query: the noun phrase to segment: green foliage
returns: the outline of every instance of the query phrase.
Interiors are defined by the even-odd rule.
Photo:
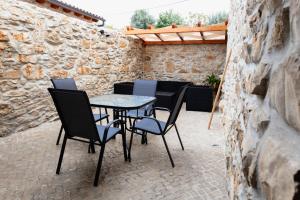
[[[218,87],[218,86],[220,82],[220,78],[213,73],[212,74],[207,76],[206,82],[212,87],[214,88]]]
[[[155,24],[155,19],[145,10],[136,10],[131,18],[131,26],[135,27],[136,28],[146,29],[148,24]]]
[[[224,11],[220,11],[222,12],[218,12],[208,16],[207,23],[206,23],[207,25],[216,24],[224,22],[228,19],[228,13]]]
[[[159,14],[159,18],[158,18],[156,26],[157,28],[166,27],[172,25],[174,23],[178,24],[176,25],[181,25],[185,23],[184,20],[184,18],[178,14],[173,12],[172,10],[168,10],[170,11],[166,11]]]
[[[190,26],[194,26],[198,23],[201,22],[201,24],[205,24],[207,22],[208,18],[208,16],[202,13],[195,13],[189,12],[188,17],[186,19],[186,24]]]

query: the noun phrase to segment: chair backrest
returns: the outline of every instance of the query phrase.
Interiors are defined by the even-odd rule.
[[[94,120],[93,116],[88,97],[85,91],[76,90],[64,90],[58,89],[48,88],[49,93],[50,93],[53,100],[58,113],[66,134],[70,137],[75,137],[73,136],[100,141],[97,129]]]
[[[65,78],[63,79],[51,79],[52,85],[53,83],[54,88],[58,89],[73,90],[78,90],[78,89],[75,82],[73,78]]]
[[[155,97],[157,85],[157,81],[155,80],[136,80],[135,82],[134,80],[133,95],[144,96],[148,96]]]
[[[183,86],[182,88],[181,86],[180,92],[176,101],[174,108],[172,110],[168,119],[166,129],[168,125],[173,124],[175,123],[180,112],[184,99],[185,93],[188,87],[189,86]]]

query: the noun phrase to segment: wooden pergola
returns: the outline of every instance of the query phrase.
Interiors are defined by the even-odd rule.
[[[155,28],[151,25],[148,26],[148,29],[139,29],[128,26],[125,31],[125,35],[129,35],[142,40],[144,45],[159,45],[182,44],[226,44],[227,40],[227,22],[221,24],[217,24],[206,26],[201,26],[201,23],[199,23],[194,27],[178,26],[174,24],[170,26],[162,28]]]

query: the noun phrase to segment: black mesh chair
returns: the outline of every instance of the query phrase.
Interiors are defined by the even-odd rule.
[[[63,79],[51,79],[51,81],[53,85],[53,87],[57,89],[74,90],[78,90],[78,89],[75,82],[73,78],[65,78]],[[96,122],[100,121],[101,124],[101,120],[106,119],[106,122],[109,123],[108,117],[109,117],[107,110],[106,108],[104,113],[101,112],[101,108],[99,108],[99,114],[93,114]],[[63,128],[63,126],[61,126],[57,140],[56,145],[59,145],[59,143],[61,136]]]
[[[164,122],[148,116],[144,116],[134,120],[133,124],[132,129],[129,148],[129,152],[128,157],[130,162],[131,160],[131,151],[133,135],[135,133],[139,130],[156,135],[161,135],[165,146],[170,160],[173,168],[175,166],[171,155],[164,135],[174,126],[180,143],[183,151],[184,149],[176,124],[176,121],[180,111],[183,103],[185,93],[187,89],[186,85],[185,87],[182,87],[173,110],[169,111],[167,108],[155,107],[151,110],[165,110],[170,112],[167,122]]]
[[[106,143],[113,137],[117,134],[122,134],[124,157],[125,161],[127,160],[126,145],[124,127],[120,120],[118,119],[111,122],[106,126],[98,125],[95,123],[93,115],[87,94],[83,91],[69,90],[64,90],[49,88],[48,91],[50,92],[61,121],[65,130],[65,133],[57,167],[56,174],[59,174],[67,140],[70,139],[90,144],[97,145],[101,146],[101,148],[94,181],[94,186],[97,186],[103,158]],[[111,125],[119,123],[121,129],[113,127]]]
[[[156,93],[157,85],[157,81],[155,80],[138,80],[134,81],[133,91],[132,93],[133,95],[142,96],[146,96],[155,97]],[[153,106],[153,104],[151,104],[139,109],[127,111],[126,116],[128,119],[129,117],[130,128],[132,125],[132,121],[130,120],[135,119],[144,116],[151,116],[150,111],[152,110]],[[146,143],[147,145],[147,139],[146,134],[147,133],[143,132],[139,135],[142,135],[142,139],[141,142],[142,144]],[[153,113],[154,117],[155,115],[155,110]]]
[[[153,80],[136,80],[135,82],[134,80],[133,93],[131,94],[135,95],[140,96],[146,96],[155,97],[157,85],[157,81]],[[143,116],[148,116],[151,109],[152,109],[153,105],[148,105],[144,107],[137,110],[129,110],[127,113],[127,117],[131,118],[135,118]]]

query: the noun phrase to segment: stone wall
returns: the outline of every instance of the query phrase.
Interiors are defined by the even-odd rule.
[[[266,1],[258,0],[231,0],[231,8],[229,21],[228,42],[228,52],[232,49],[232,53],[223,89],[224,95],[221,104],[223,108],[226,138],[227,180],[230,199],[264,199],[281,200],[300,199],[300,191],[296,189],[296,185],[300,183],[300,85],[300,2],[296,0],[270,0]]]
[[[123,81],[130,81],[142,77],[142,46],[138,41],[134,41],[117,33],[107,37],[100,35],[100,28],[93,24],[89,23],[54,12],[25,2],[14,0],[0,0],[0,136],[19,131],[38,125],[46,121],[54,119],[56,116],[48,92],[46,88],[51,87],[50,78],[74,77],[80,89],[84,89],[91,95],[106,93],[112,91],[113,83]]]
[[[226,50],[225,45],[185,45],[149,46],[143,47],[139,40],[134,40],[116,32],[107,37],[100,33],[101,29],[95,24],[86,22],[40,6],[32,0],[0,0],[0,132],[0,136],[24,130],[50,120],[56,119],[57,117],[47,90],[51,85],[50,78],[56,78],[73,77],[78,85],[79,89],[86,90],[90,96],[111,92],[114,82],[131,81],[139,78],[167,80],[179,80],[192,81],[197,84],[203,84],[208,74],[214,73],[221,74]]]
[[[222,72],[226,54],[226,44],[217,44],[215,45],[211,44],[209,45],[149,45],[145,47],[144,52],[144,77],[151,79],[166,80],[176,80],[191,81],[197,84],[205,84],[205,81],[208,75],[214,73],[218,75],[223,73]]]

